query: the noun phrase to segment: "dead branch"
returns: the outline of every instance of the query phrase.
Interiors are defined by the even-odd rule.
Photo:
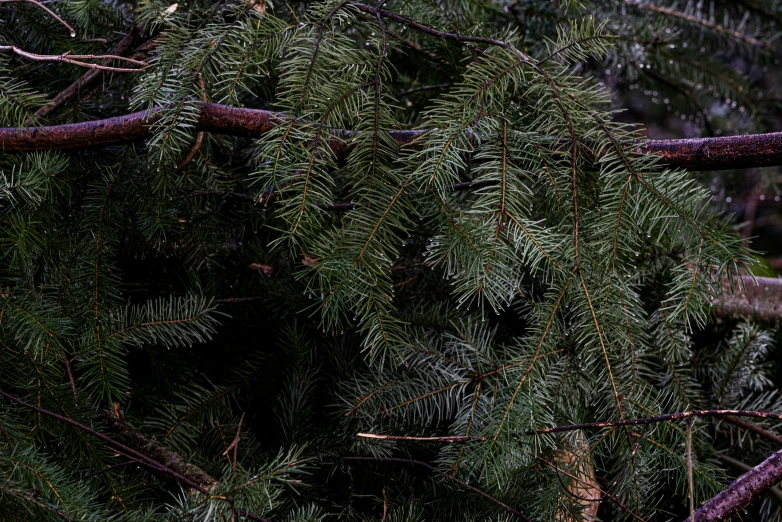
[[[159,442],[152,438],[139,432],[132,427],[123,419],[118,418],[112,414],[108,413],[104,415],[103,421],[109,429],[122,443],[159,462],[197,484],[207,487],[218,482],[199,467],[189,462],[175,452],[169,449]]]
[[[49,102],[34,113],[34,116],[39,119],[49,116],[54,112],[66,104],[76,96],[94,84],[100,79],[103,72],[101,69],[94,68],[89,70],[83,75],[62,91]],[[142,43],[145,39],[142,35],[144,29],[143,24],[137,24],[131,28],[129,32],[109,51],[108,55],[123,56],[129,53],[136,47]]]
[[[751,502],[754,498],[777,484],[782,478],[782,450],[774,453],[764,461],[751,469],[732,482],[728,487],[712,498],[695,511],[693,519],[698,522],[713,522],[726,520]],[[691,522],[691,518],[687,518],[685,522]]]
[[[0,52],[11,52],[20,56],[34,61],[43,62],[59,62],[71,64],[91,69],[115,72],[124,72],[135,73],[144,72],[144,70],[139,68],[126,68],[110,66],[86,62],[83,60],[116,60],[125,61],[143,67],[148,63],[129,58],[111,55],[79,55],[71,54],[69,51],[60,55],[43,55],[28,52],[12,45],[0,46]]]
[[[650,140],[634,145],[637,152],[659,154],[668,165],[696,170],[718,170],[782,165],[782,132],[776,133],[723,137],[673,140]],[[7,152],[26,152],[40,150],[68,149],[133,142],[148,137],[151,127],[162,115],[160,109],[133,113],[117,117],[70,124],[35,128],[0,128],[0,150]],[[231,107],[214,103],[200,103],[200,114],[194,130],[255,138],[259,138],[286,119],[285,115],[265,110]],[[353,132],[334,128],[330,145],[337,158],[344,158],[352,150],[349,141]],[[424,134],[422,130],[389,130],[388,134],[401,146],[414,147]]]
[[[727,279],[723,281],[723,293],[712,300],[717,315],[721,317],[776,323],[782,320],[782,279],[761,277],[742,276],[740,281],[736,281],[735,293],[731,292],[730,283]]]

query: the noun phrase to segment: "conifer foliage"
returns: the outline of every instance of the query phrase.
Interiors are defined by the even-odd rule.
[[[638,147],[642,136],[616,112],[616,100],[644,86],[705,129],[766,130],[773,100],[732,58],[771,64],[777,2],[701,3],[460,0],[269,2],[220,0],[186,2],[65,0],[49,3],[0,0],[0,127],[37,129],[146,111],[150,135],[107,146],[0,153],[0,518],[11,520],[538,520],[665,520],[684,516],[723,490],[733,475],[771,455],[781,415],[739,420],[722,410],[782,412],[772,359],[775,333],[749,321],[715,321],[711,302],[727,281],[738,283],[756,258],[709,203],[710,192],[691,174]],[[272,111],[270,130],[253,138],[197,130],[205,103]],[[780,520],[779,495],[767,494],[749,507],[758,520]],[[718,414],[640,423],[628,421],[696,410],[720,410]],[[726,101],[742,109],[715,119],[707,108]],[[609,424],[551,431],[547,428],[597,422]]]

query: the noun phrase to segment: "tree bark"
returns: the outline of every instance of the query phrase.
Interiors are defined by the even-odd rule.
[[[718,170],[782,165],[782,132],[776,133],[710,138],[671,140],[650,140],[634,145],[638,152],[659,154],[668,165],[696,170]],[[7,152],[25,152],[43,150],[69,149],[126,143],[142,139],[150,134],[150,126],[161,118],[160,110],[138,112],[107,119],[38,128],[0,128],[0,150]],[[290,116],[263,110],[231,107],[213,103],[201,103],[199,117],[194,130],[255,138],[259,138],[275,126],[289,120]],[[330,146],[337,157],[344,158],[352,149],[345,141],[352,133],[346,130],[333,130]],[[400,145],[411,145],[425,132],[420,130],[389,130],[389,135]]]
[[[731,294],[730,284],[727,279],[723,280],[723,289],[722,294],[714,298],[713,303],[716,314],[720,317],[739,319],[747,319],[767,323],[779,323],[782,318],[782,279],[762,277],[753,278],[749,276],[742,276],[740,282],[736,280],[735,294]]]
[[[726,520],[752,501],[756,496],[774,486],[782,479],[782,449],[769,457],[761,463],[742,475],[716,496],[712,498],[695,511],[694,518],[696,522],[713,522]],[[684,522],[691,522],[689,516]]]
[[[195,483],[203,487],[208,487],[218,482],[199,467],[189,462],[181,456],[154,439],[135,430],[125,421],[107,412],[104,416],[103,420],[106,425],[122,443],[154,460],[159,462]]]

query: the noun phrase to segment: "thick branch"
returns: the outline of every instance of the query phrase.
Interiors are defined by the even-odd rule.
[[[776,133],[713,138],[673,140],[650,140],[636,148],[639,152],[660,154],[669,165],[694,170],[714,170],[782,165],[782,132]],[[0,150],[7,152],[24,152],[42,150],[67,149],[126,143],[142,139],[148,136],[151,125],[160,118],[160,111],[143,111],[112,118],[63,125],[33,128],[0,128]],[[287,116],[269,111],[245,108],[235,108],[213,103],[202,103],[198,121],[195,126],[196,131],[213,132],[230,135],[258,138],[283,121]],[[353,134],[349,131],[335,129],[331,147],[337,157],[344,158],[352,148],[344,141]],[[418,130],[389,130],[389,135],[400,145],[413,146],[425,131]]]
[[[777,451],[761,463],[742,475],[717,495],[708,501],[695,511],[694,518],[697,522],[705,522],[722,521],[727,519],[751,502],[754,497],[774,486],[782,479],[782,451]],[[690,522],[689,518],[684,522]]]
[[[782,318],[782,279],[761,277],[742,276],[741,281],[743,288],[737,284],[734,295],[732,295],[729,282],[726,278],[723,282],[723,293],[712,301],[714,305],[718,316],[740,319],[745,318],[755,321],[770,322],[779,322]]]
[[[208,486],[217,482],[217,481],[197,466],[191,463],[159,442],[135,430],[125,421],[107,413],[103,419],[108,428],[113,432],[118,439],[126,445],[159,462],[195,483],[204,486]]]

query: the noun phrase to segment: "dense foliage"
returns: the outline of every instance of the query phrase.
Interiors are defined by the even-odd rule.
[[[65,0],[45,4],[75,30],[75,37],[36,2],[2,2],[0,43],[40,55],[103,54],[137,23],[146,41],[135,58],[148,62],[141,73],[108,72],[99,85],[44,119],[33,113],[86,71],[78,65],[31,59],[13,51],[0,54],[0,127],[17,127],[93,120],[146,109],[157,116],[150,139],[107,147],[0,154],[0,390],[42,410],[0,399],[0,518],[11,520],[330,520],[511,520],[580,520],[598,513],[605,520],[684,518],[691,489],[696,506],[724,488],[738,461],[753,465],[775,449],[769,440],[718,418],[640,426],[529,434],[553,426],[712,408],[782,411],[771,353],[775,335],[752,322],[714,321],[712,296],[756,259],[724,218],[709,205],[709,187],[634,145],[643,136],[616,111],[624,102],[672,114],[709,133],[764,130],[775,122],[776,106],[757,71],[776,63],[771,36],[781,15],[777,2],[649,3],[633,1],[457,1],[193,2]],[[259,139],[196,132],[200,103],[208,102],[278,111],[275,127]],[[128,429],[155,439],[203,472],[197,488],[86,431],[85,427],[128,444]],[[759,520],[780,520],[779,500],[770,495],[752,507]],[[359,437],[358,433],[462,439],[432,443]],[[779,422],[752,420],[773,431]]]

